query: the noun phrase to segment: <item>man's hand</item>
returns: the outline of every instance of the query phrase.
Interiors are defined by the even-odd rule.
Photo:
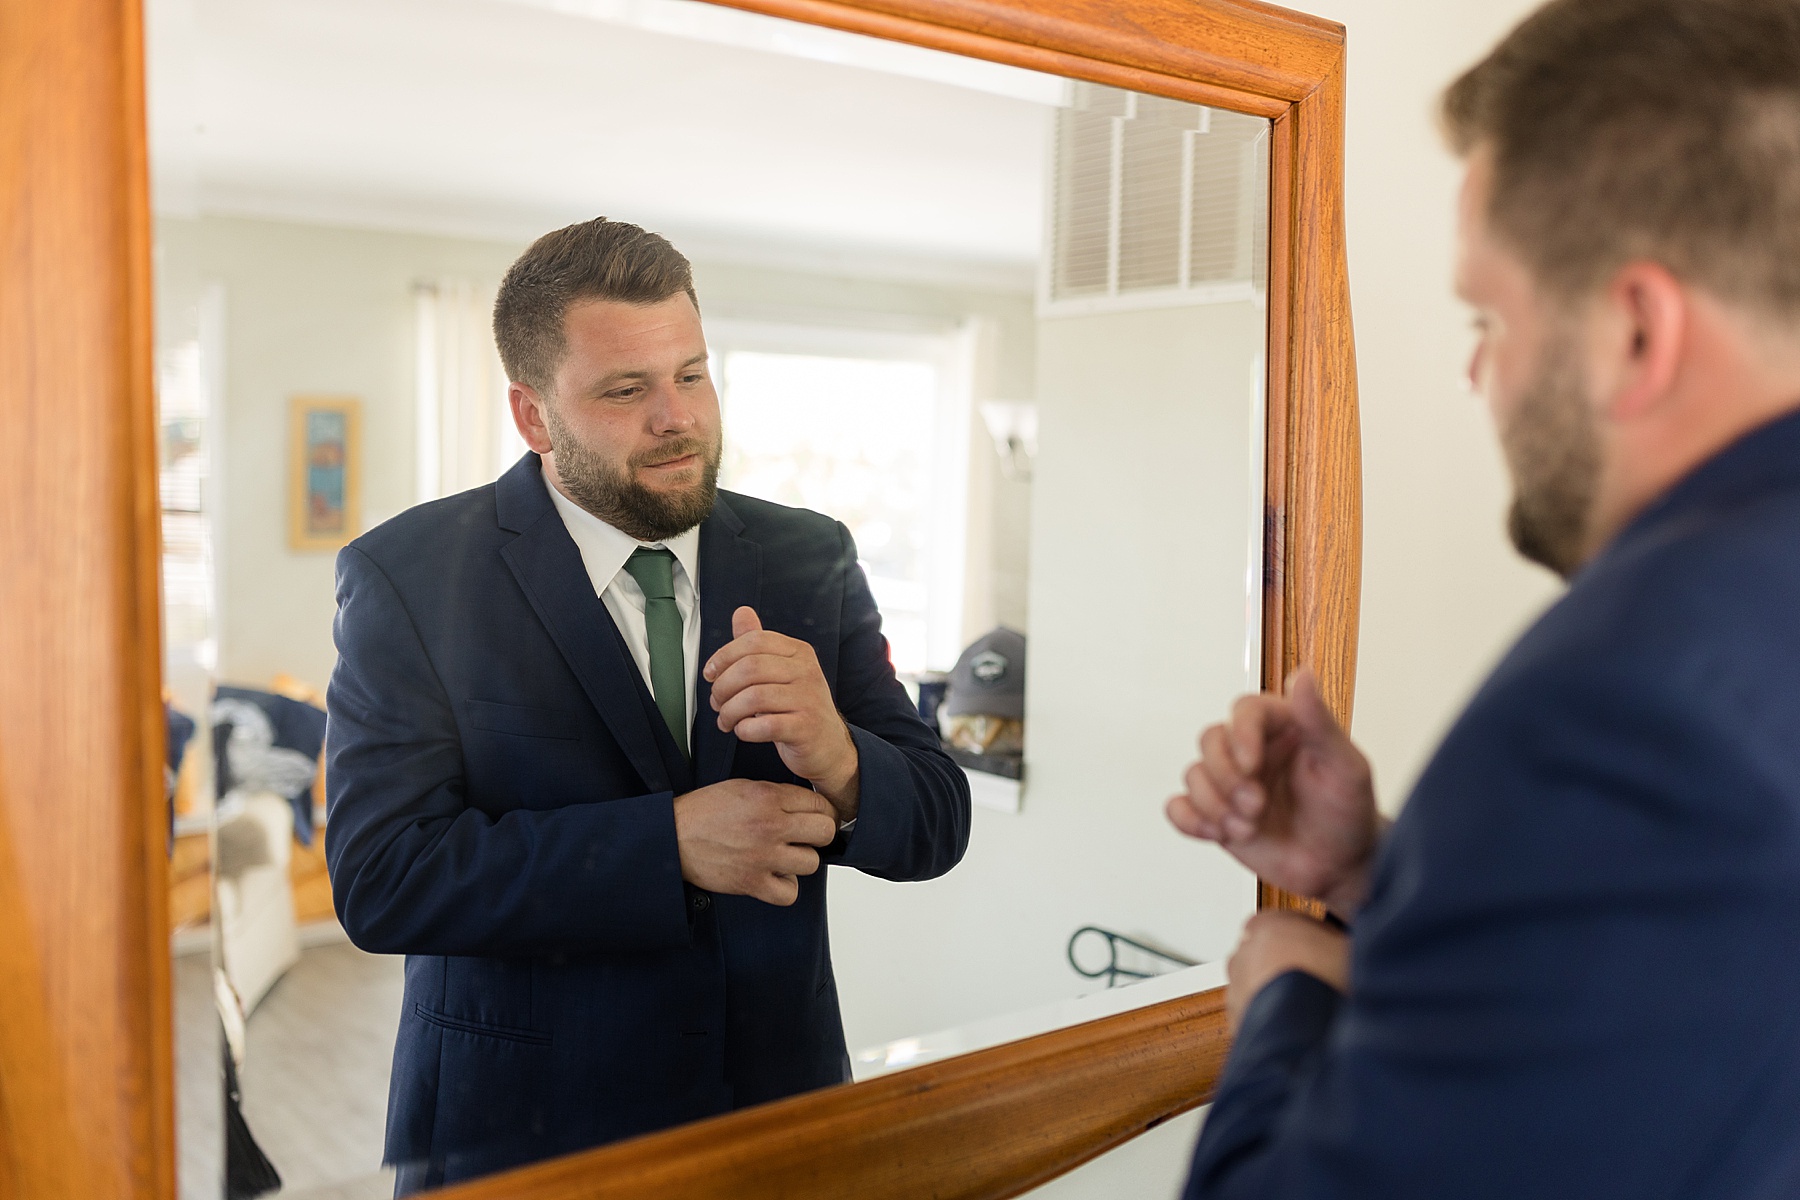
[[[1303,668],[1294,674],[1285,698],[1263,694],[1240,697],[1227,724],[1213,725],[1199,737],[1201,759],[1185,773],[1186,792],[1171,799],[1166,808],[1168,819],[1187,836],[1216,842],[1260,877],[1291,892],[1321,899],[1342,916],[1351,917],[1366,897],[1369,868],[1386,824],[1377,812],[1369,765],[1326,708],[1310,669]]]
[[[712,892],[749,896],[774,905],[789,906],[798,898],[798,877],[816,872],[820,861],[816,847],[828,846],[837,836],[837,820],[829,801],[814,792],[790,785],[732,778],[679,796],[674,800],[674,816],[682,876],[689,883]]]
[[[1349,991],[1349,940],[1343,933],[1299,913],[1269,910],[1251,917],[1228,964],[1227,1016],[1230,1033],[1236,1037],[1246,1007],[1263,988],[1280,975],[1296,969],[1310,974],[1344,993]]]
[[[855,818],[859,796],[859,756],[847,725],[838,711],[811,644],[763,629],[755,610],[742,606],[733,613],[733,639],[709,660],[701,673],[712,684],[711,701],[720,728],[747,742],[773,743],[787,768],[814,785],[831,803],[840,822]]]

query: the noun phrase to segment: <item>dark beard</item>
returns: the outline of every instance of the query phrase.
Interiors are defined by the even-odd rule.
[[[643,543],[664,541],[692,528],[708,518],[715,504],[722,447],[717,439],[710,447],[698,438],[679,438],[657,448],[652,454],[633,457],[622,472],[581,443],[561,420],[553,405],[546,405],[548,430],[563,491],[585,511]],[[655,493],[637,482],[633,473],[639,467],[695,453],[703,455],[703,478],[687,492],[676,494]]]
[[[1587,401],[1573,344],[1561,339],[1545,348],[1534,380],[1500,437],[1516,488],[1508,520],[1508,533],[1515,547],[1523,556],[1567,578],[1582,564],[1600,472],[1600,447],[1595,418]]]

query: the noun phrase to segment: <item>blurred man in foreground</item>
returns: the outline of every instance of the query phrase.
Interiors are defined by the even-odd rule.
[[[1480,338],[1469,376],[1490,407],[1517,490],[1509,530],[1520,552],[1569,579],[1569,591],[1516,645],[1454,725],[1391,830],[1378,817],[1368,768],[1301,671],[1284,697],[1248,697],[1201,738],[1201,755],[1168,813],[1185,834],[1217,842],[1272,883],[1323,900],[1352,932],[1280,912],[1253,918],[1232,961],[1228,1008],[1238,1038],[1195,1156],[1189,1197],[1583,1197],[1771,1197],[1800,1195],[1800,417],[1800,4],[1790,0],[1554,0],[1448,91],[1444,125],[1465,163],[1457,289],[1475,312]]]

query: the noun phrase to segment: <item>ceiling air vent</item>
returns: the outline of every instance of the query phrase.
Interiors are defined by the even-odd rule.
[[[1072,83],[1067,104],[1058,110],[1052,161],[1050,240],[1039,300],[1047,312],[1077,312],[1228,301],[1253,297],[1264,287],[1267,252],[1268,121],[1258,118],[1086,83]]]

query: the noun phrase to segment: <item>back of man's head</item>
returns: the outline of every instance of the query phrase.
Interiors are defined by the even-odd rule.
[[[552,393],[554,376],[565,349],[564,318],[571,304],[587,300],[607,300],[636,305],[656,304],[683,292],[698,306],[689,262],[663,237],[630,223],[599,217],[544,234],[511,266],[502,282],[494,306],[494,329],[498,350],[510,380],[523,383],[546,395]]]
[[[1685,282],[1788,323],[1800,323],[1800,0],[1551,0],[1447,90],[1441,114],[1449,140],[1458,154],[1491,153],[1493,172],[1487,221],[1549,293],[1575,299],[1600,286],[1623,264],[1639,259],[1657,260]]]

